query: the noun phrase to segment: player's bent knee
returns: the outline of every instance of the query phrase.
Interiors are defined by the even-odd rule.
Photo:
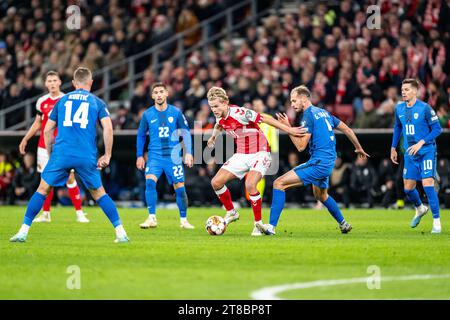
[[[184,182],[178,182],[180,183],[175,183],[173,184],[174,190],[181,188],[185,186]]]
[[[405,179],[404,182],[404,189],[409,190],[413,190],[416,186],[416,181],[407,179]]]
[[[72,171],[69,175],[67,182],[68,187],[70,185],[74,185],[72,184],[76,183],[75,176],[73,172]]]
[[[155,175],[151,174],[149,174],[145,176],[146,180],[152,180],[156,183],[158,179]]]
[[[424,187],[427,186],[434,186],[435,183],[434,178],[427,178],[422,180],[422,184]]]
[[[44,180],[41,180],[41,182],[37,190],[40,194],[47,195],[49,194],[52,188],[51,186],[47,184]]]
[[[282,179],[279,178],[275,180],[273,184],[273,188],[276,189],[281,190],[285,190],[286,186],[286,185]]]
[[[246,182],[245,185],[247,192],[249,192],[251,194],[256,194],[258,192],[257,187],[257,183],[256,183],[252,181],[250,182]]]
[[[224,185],[223,181],[221,179],[214,177],[211,181],[211,185],[214,190],[218,190],[222,188]]]
[[[90,189],[89,191],[94,200],[96,201],[106,194],[106,193],[103,187],[101,187],[97,189]]]
[[[325,192],[316,192],[318,193],[314,193],[315,199],[321,202],[325,202],[327,200],[328,196],[329,195]]]

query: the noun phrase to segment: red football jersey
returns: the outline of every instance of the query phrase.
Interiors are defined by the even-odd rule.
[[[230,105],[229,111],[227,116],[223,118],[217,118],[216,121],[226,132],[228,134],[235,138],[237,149],[236,153],[252,154],[263,151],[270,152],[270,148],[267,140],[262,130],[260,129],[258,124],[262,122],[263,119],[261,115],[252,110],[246,108]]]
[[[55,98],[50,97],[49,93],[37,99],[36,108],[38,113],[41,117],[42,123],[41,121],[42,126],[41,127],[41,133],[38,144],[38,147],[42,148],[46,148],[45,144],[44,135],[44,129],[50,114],[58,100],[64,95],[63,93],[59,96]],[[56,137],[57,131],[57,130],[56,129],[54,134]]]

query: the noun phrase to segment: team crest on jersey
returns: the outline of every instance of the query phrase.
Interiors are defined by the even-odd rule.
[[[171,115],[169,118],[168,116],[168,119],[169,123],[173,123],[174,119]]]
[[[418,113],[414,113],[414,119],[418,119],[419,115]]]
[[[247,110],[245,114],[245,118],[250,121],[252,120],[252,114],[251,110]]]

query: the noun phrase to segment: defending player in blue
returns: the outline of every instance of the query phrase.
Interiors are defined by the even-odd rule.
[[[155,83],[151,88],[152,98],[155,102],[155,105],[146,110],[143,115],[141,120],[137,135],[137,158],[136,165],[139,170],[145,169],[146,185],[145,194],[149,217],[139,226],[144,229],[157,227],[156,211],[157,195],[156,184],[161,174],[164,172],[169,183],[173,185],[176,196],[176,200],[180,215],[180,228],[193,229],[194,227],[186,220],[188,201],[184,183],[184,174],[182,158],[182,150],[180,142],[180,134],[183,139],[184,147],[186,151],[185,163],[190,169],[193,165],[192,146],[192,141],[188,124],[186,119],[180,110],[174,106],[167,103],[168,91],[166,87],[163,83]],[[147,134],[149,135],[148,154],[148,160],[146,165],[143,155]]]
[[[308,88],[302,85],[293,89],[290,96],[291,104],[296,112],[303,112],[303,117],[300,125],[304,128],[304,136],[300,137],[295,137],[290,135],[291,140],[300,152],[304,151],[309,143],[310,160],[296,167],[275,180],[273,187],[273,197],[270,215],[270,224],[266,224],[261,227],[260,231],[267,235],[274,235],[280,216],[285,204],[285,190],[295,186],[308,185],[312,184],[313,191],[315,198],[323,203],[333,217],[337,222],[342,233],[347,233],[353,228],[350,224],[346,222],[337,204],[333,198],[328,195],[329,178],[332,172],[336,156],[336,141],[333,129],[341,130],[353,144],[355,148],[355,153],[360,157],[365,158],[369,156],[363,149],[353,131],[345,124],[325,110],[312,105],[310,98],[311,94]],[[286,115],[278,114],[278,119],[286,125],[291,126]]]
[[[400,139],[401,135],[403,135],[405,153],[403,174],[405,193],[408,199],[413,203],[416,208],[416,213],[410,224],[413,229],[419,224],[422,217],[428,212],[428,208],[422,202],[416,188],[416,181],[422,181],[423,188],[427,196],[428,202],[432,212],[433,220],[433,225],[431,233],[441,233],[440,208],[438,197],[434,188],[435,183],[437,150],[435,140],[440,134],[442,130],[437,116],[433,109],[426,103],[416,98],[419,86],[419,82],[415,79],[403,79],[401,90],[403,101],[396,105],[394,131],[391,149],[391,159],[393,163],[398,164],[397,159],[397,153],[396,149]]]
[[[31,198],[28,205],[22,225],[18,233],[11,238],[10,242],[25,242],[30,227],[35,217],[41,209],[45,199],[52,187],[64,186],[73,168],[83,183],[89,190],[93,198],[98,204],[114,226],[116,233],[116,243],[129,241],[118,214],[115,204],[103,188],[99,170],[108,166],[111,158],[113,139],[113,129],[111,120],[105,103],[90,92],[93,81],[90,69],[80,67],[75,70],[72,83],[76,90],[68,93],[59,100],[52,111],[44,130],[45,143],[50,159],[42,174],[41,182],[37,190]],[[103,128],[103,135],[106,153],[97,160],[96,133],[96,127],[99,119]],[[54,145],[52,140],[57,126],[58,131]]]

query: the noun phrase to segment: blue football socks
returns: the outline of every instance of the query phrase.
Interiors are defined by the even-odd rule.
[[[176,202],[179,209],[180,217],[181,218],[186,218],[187,213],[188,199],[186,192],[185,187],[182,187],[175,189],[176,198]]]
[[[330,196],[328,196],[327,200],[323,202],[323,203],[335,220],[340,224],[344,221],[344,218],[335,200]]]
[[[37,214],[38,214],[43,206],[46,196],[41,194],[37,192],[36,191],[30,199],[26,210],[26,212],[23,220],[23,224],[29,225],[30,227],[32,223]]]
[[[270,219],[269,223],[273,226],[277,226],[280,216],[285,204],[285,191],[273,188],[273,195],[271,208],[270,215]]]

